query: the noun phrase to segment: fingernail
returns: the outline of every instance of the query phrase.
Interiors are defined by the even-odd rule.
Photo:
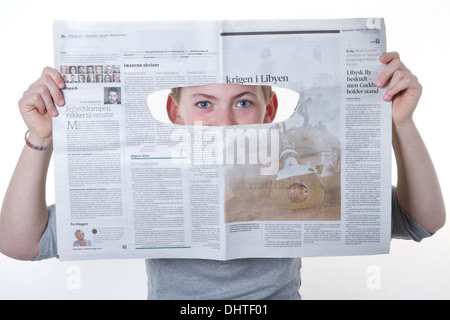
[[[377,80],[376,82],[376,86],[379,87],[381,87],[382,83],[381,80]]]
[[[60,107],[64,106],[65,105],[65,101],[64,100],[60,100],[58,104]]]
[[[58,115],[58,114],[57,110],[53,110],[52,112],[52,116],[55,117],[59,116]]]

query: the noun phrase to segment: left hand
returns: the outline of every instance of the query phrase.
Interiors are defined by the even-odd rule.
[[[379,60],[386,65],[378,77],[375,85],[379,88],[383,88],[387,86],[387,90],[382,99],[388,102],[392,100],[392,111],[393,123],[396,125],[403,125],[412,121],[414,111],[417,106],[422,93],[422,87],[416,76],[412,74],[410,70],[401,62],[399,54],[396,52],[389,52],[380,56]]]

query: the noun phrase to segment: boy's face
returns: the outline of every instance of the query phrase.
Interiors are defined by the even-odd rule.
[[[264,97],[264,95],[260,86],[249,86],[233,84],[213,84],[204,86],[186,87],[182,88],[177,103],[170,95],[167,104],[167,110],[171,121],[176,124],[194,125],[195,122],[200,122],[206,126],[224,126],[254,124],[271,123],[275,117],[278,105],[276,96],[273,92],[268,102]]]

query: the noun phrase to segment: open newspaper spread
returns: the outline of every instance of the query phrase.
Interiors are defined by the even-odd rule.
[[[66,103],[53,123],[54,131],[58,248],[61,260],[136,258],[198,258],[222,260],[259,257],[292,257],[379,254],[389,252],[391,225],[391,106],[382,100],[383,91],[376,88],[374,83],[383,66],[377,58],[386,50],[384,21],[380,19],[332,20],[208,21],[99,23],[77,22],[54,22],[55,65],[68,82],[64,92]],[[299,98],[295,112],[288,120],[278,123],[242,126],[210,127],[198,123],[188,126],[175,125],[158,120],[154,115],[166,109],[165,101],[156,104],[151,94],[176,87],[197,86],[217,83],[256,85],[269,85],[298,92]]]

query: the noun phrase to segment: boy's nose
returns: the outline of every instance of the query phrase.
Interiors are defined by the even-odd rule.
[[[234,113],[228,108],[221,108],[221,112],[217,115],[216,120],[214,125],[217,126],[228,126],[237,125],[237,122]]]

